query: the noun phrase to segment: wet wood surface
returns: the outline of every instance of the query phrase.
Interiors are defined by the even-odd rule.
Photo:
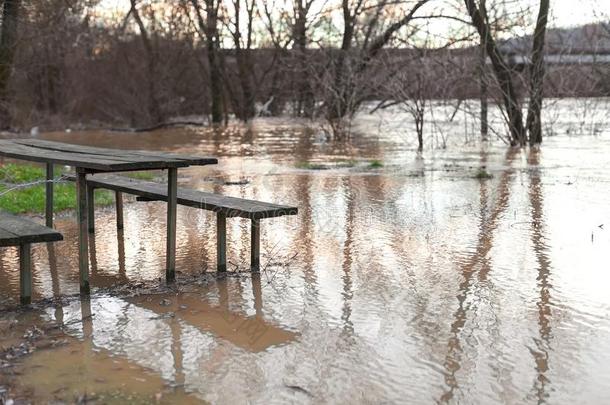
[[[124,171],[186,167],[192,165],[205,165],[218,163],[216,158],[181,155],[171,153],[133,150],[124,150],[94,147],[35,139],[11,139],[7,140],[0,140],[0,155],[12,158],[46,163],[57,164],[79,167],[94,171]]]
[[[16,216],[11,214],[0,212],[0,247],[13,246],[24,244],[43,242],[52,242],[62,240],[63,236],[57,231],[36,223],[29,219]]]
[[[281,205],[270,203],[227,196],[190,189],[178,188],[177,193],[177,204],[223,213],[228,217],[240,217],[254,219],[259,219],[275,217],[286,215],[295,215],[299,212],[297,207]],[[103,188],[140,196],[146,200],[155,201],[167,201],[167,185],[148,181],[131,179],[127,177],[100,174],[87,176],[87,183],[91,186],[98,188]]]

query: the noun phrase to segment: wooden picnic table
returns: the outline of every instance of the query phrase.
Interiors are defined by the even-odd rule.
[[[79,227],[79,258],[80,290],[81,294],[89,294],[88,230],[87,174],[106,172],[115,172],[168,169],[168,176],[166,270],[166,279],[169,283],[175,279],[176,224],[177,192],[177,169],[194,165],[217,164],[217,158],[203,157],[161,152],[113,149],[78,145],[35,139],[9,139],[0,141],[0,156],[29,161],[46,163],[46,226],[53,227],[53,192],[54,164],[73,166],[76,170],[77,204],[77,216]]]

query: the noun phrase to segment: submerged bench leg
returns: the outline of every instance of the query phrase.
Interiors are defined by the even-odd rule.
[[[260,219],[252,219],[251,222],[251,271],[256,272],[260,271]]]
[[[87,192],[86,171],[79,169],[77,172],[77,219],[79,226],[79,264],[80,286],[80,291],[81,295],[89,295],[90,293],[88,266],[89,268],[88,258],[87,205]]]
[[[175,278],[176,240],[177,207],[177,168],[169,168],[168,171],[167,216],[167,234],[166,257],[166,282],[173,282]]]
[[[31,304],[32,287],[31,264],[31,253],[30,244],[23,244],[19,246],[20,264],[20,298],[21,304],[26,305]]]
[[[89,233],[95,233],[95,225],[94,208],[95,210],[94,201],[94,189],[91,185],[87,185],[87,195],[88,213],[87,217],[88,223],[88,229]]]
[[[226,214],[218,211],[217,216],[217,272],[224,272],[227,270],[226,259]]]
[[[116,213],[117,229],[121,230],[124,228],[123,213],[123,203],[122,192],[116,191],[115,194]]]
[[[47,162],[46,167],[46,181],[45,185],[46,193],[45,210],[46,226],[52,229],[53,225],[53,193],[54,189],[52,181],[54,177],[54,171],[53,164]]]

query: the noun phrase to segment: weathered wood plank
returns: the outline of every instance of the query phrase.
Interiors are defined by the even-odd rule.
[[[179,154],[164,152],[137,150],[126,150],[109,148],[95,147],[36,139],[19,139],[14,142],[24,145],[63,152],[90,154],[113,158],[119,158],[131,161],[149,161],[152,159],[166,161],[185,161],[192,165],[199,165],[216,164],[218,159],[211,157],[205,157]]]
[[[229,197],[197,190],[180,188],[177,192],[177,204],[218,212],[222,212],[228,217],[240,217],[254,219],[261,219],[289,215],[295,215],[299,212],[297,207],[287,206],[233,197]],[[167,201],[167,190],[165,185],[153,182],[137,180],[119,176],[99,175],[88,176],[88,183],[97,188],[104,188],[140,196],[150,200]]]
[[[62,240],[63,236],[58,232],[52,229],[36,223],[28,219],[1,212],[0,215],[0,246],[15,246],[28,243],[51,242]]]
[[[65,153],[18,144],[10,140],[0,140],[0,155],[13,158],[32,161],[82,167],[87,169],[107,171],[117,167],[121,170],[126,167],[128,171],[134,164],[121,159],[106,157],[102,157],[88,154],[70,153]]]
[[[94,153],[96,148],[88,147],[91,152],[86,152],[80,153],[76,151],[71,152],[25,145],[13,140],[0,140],[0,155],[17,159],[73,166],[96,171],[125,171],[142,170],[163,169],[173,167],[184,167],[194,164],[211,164],[216,163],[216,159],[210,158],[208,160],[203,159],[196,163],[186,160],[179,160],[162,156],[156,156],[145,157],[121,155],[121,151],[117,150],[113,156],[105,154]]]

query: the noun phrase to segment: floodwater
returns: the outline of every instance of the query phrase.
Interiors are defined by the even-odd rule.
[[[218,156],[220,165],[180,170],[180,185],[229,195],[299,206],[299,216],[264,220],[261,234],[264,270],[259,277],[248,274],[249,223],[240,219],[228,219],[229,274],[216,278],[215,219],[211,213],[180,207],[178,213],[178,285],[164,288],[164,203],[126,203],[124,232],[117,233],[113,208],[97,208],[95,237],[91,242],[91,300],[78,299],[77,230],[73,214],[58,215],[56,227],[65,235],[65,242],[34,246],[34,309],[17,310],[19,287],[17,252],[9,248],[0,250],[0,333],[3,351],[26,335],[37,349],[13,363],[10,395],[39,401],[97,399],[103,402],[318,403],[610,403],[610,134],[607,102],[596,114],[576,115],[574,105],[559,105],[552,133],[540,150],[512,151],[499,142],[480,145],[466,117],[451,123],[445,119],[431,129],[424,154],[417,155],[408,116],[397,112],[358,118],[351,141],[328,142],[316,128],[275,119],[258,119],[252,125],[213,130],[208,128],[175,129],[139,134],[92,132],[48,133],[41,138],[110,147],[151,149]],[[324,166],[327,170],[313,170],[303,162]],[[382,161],[382,168],[369,167],[372,160]]]

